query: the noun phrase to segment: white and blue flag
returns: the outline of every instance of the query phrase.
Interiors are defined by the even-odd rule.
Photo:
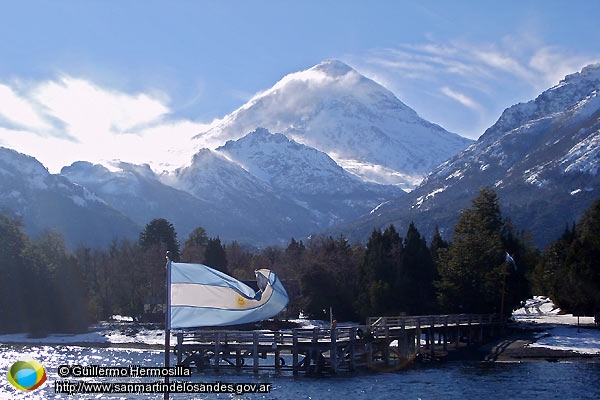
[[[505,261],[511,263],[516,271],[517,271],[517,266],[515,260],[510,255],[508,252],[504,252],[506,253]]]
[[[257,292],[245,284],[219,271],[202,264],[178,263],[170,262],[170,316],[169,320],[171,329],[210,326],[219,326],[234,325],[258,321],[270,318],[276,315],[285,308],[289,300],[287,293],[275,273],[267,269],[262,269],[255,271],[259,291]]]

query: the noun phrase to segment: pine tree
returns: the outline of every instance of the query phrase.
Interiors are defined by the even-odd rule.
[[[172,224],[168,220],[161,218],[151,220],[146,226],[139,236],[139,243],[142,253],[141,257],[135,263],[141,262],[145,279],[136,290],[136,303],[131,307],[136,314],[142,314],[145,304],[166,304],[166,279],[165,256],[169,250],[171,261],[178,262],[180,257],[179,246],[177,239],[177,234]],[[146,315],[146,317],[158,320],[162,318],[158,312],[153,315]]]
[[[28,243],[28,238],[21,230],[21,224],[14,220],[0,213],[0,327],[0,332],[15,332],[21,330],[25,324],[23,320],[29,314],[27,297],[31,297],[26,294],[27,278],[24,273],[28,267],[23,258],[23,252]]]
[[[377,315],[397,314],[400,310],[396,301],[393,285],[396,283],[403,250],[402,239],[392,224],[383,232],[374,230],[368,242],[364,257],[359,269],[358,286],[359,290],[356,302],[356,307],[361,318]]]
[[[600,199],[592,204],[583,214],[576,228],[574,238],[569,247],[565,261],[566,278],[565,287],[561,290],[566,308],[578,315],[592,315],[600,311]]]
[[[182,254],[181,258],[183,262],[192,263],[204,263],[204,253],[208,244],[209,239],[207,235],[206,230],[202,227],[196,227],[190,234],[185,242],[182,250]]]
[[[502,236],[504,224],[501,214],[498,197],[492,189],[482,188],[472,203],[472,207],[463,211],[459,217],[454,229],[453,242],[443,256],[441,267],[439,271],[440,279],[437,283],[439,304],[445,312],[476,313],[504,312],[508,314],[511,310],[511,305],[504,305],[505,297],[502,292],[507,290],[506,284],[508,275],[512,274],[512,269],[506,260],[506,247]]]
[[[154,219],[147,224],[144,230],[140,233],[139,242],[142,248],[146,250],[152,247],[157,248],[164,251],[162,258],[169,250],[172,261],[179,261],[180,255],[179,248],[179,244],[177,240],[177,235],[173,226],[170,222],[163,218],[157,218],[159,219]]]
[[[418,315],[434,312],[436,303],[434,282],[436,275],[434,264],[428,247],[424,238],[420,234],[412,221],[405,236],[401,263],[396,280],[396,284],[393,289],[396,294],[397,302],[399,309],[410,315]]]
[[[218,270],[227,274],[228,272],[228,264],[226,254],[221,242],[220,238],[218,236],[215,238],[210,238],[207,244],[204,256],[205,264],[210,267]]]

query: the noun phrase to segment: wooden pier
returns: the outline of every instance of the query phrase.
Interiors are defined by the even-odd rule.
[[[335,373],[360,369],[377,370],[389,370],[404,365],[418,356],[433,358],[443,356],[454,349],[482,343],[499,334],[501,326],[500,315],[486,315],[461,314],[454,315],[405,316],[369,318],[366,325],[332,328],[296,329],[277,331],[198,330],[177,332],[177,344],[174,348],[178,364],[194,367],[200,370],[209,369],[216,370],[227,369],[259,371],[260,370],[291,371],[294,375],[300,373]]]

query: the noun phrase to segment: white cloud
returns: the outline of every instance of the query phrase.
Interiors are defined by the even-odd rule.
[[[169,109],[163,103],[144,94],[131,95],[101,88],[86,80],[64,77],[58,82],[51,81],[40,85],[33,94],[33,98],[47,108],[49,114],[63,122],[72,135],[79,138],[83,135],[91,135],[107,133],[128,133],[137,126],[154,122],[168,113]]]
[[[169,119],[171,111],[166,102],[168,98],[163,95],[141,93],[131,94],[101,87],[88,80],[64,77],[56,81],[47,81],[32,85],[30,90],[20,96],[8,85],[0,83],[0,144],[35,157],[53,173],[59,172],[62,167],[78,160],[101,162],[117,159],[138,164],[147,163],[159,171],[175,167],[187,162],[195,150],[192,146],[191,137],[208,128],[208,124],[182,119]],[[2,118],[10,123],[2,125]]]
[[[566,56],[559,48],[547,46],[539,49],[530,57],[528,66],[539,75],[541,80],[548,87],[557,83],[567,75],[579,71],[581,67],[599,61],[587,57],[570,55]]]
[[[461,104],[467,107],[477,111],[482,111],[482,107],[476,102],[466,95],[462,93],[456,91],[446,86],[440,89],[443,94],[457,101]]]
[[[4,118],[17,126],[37,130],[47,130],[51,127],[40,114],[38,106],[34,103],[33,104],[17,94],[9,85],[0,84],[0,117]]]
[[[494,43],[476,42],[460,39],[437,39],[429,37],[425,43],[400,43],[394,48],[383,48],[371,49],[362,54],[347,56],[348,60],[358,71],[382,84],[395,93],[404,102],[415,109],[421,116],[450,130],[475,139],[495,122],[504,109],[519,102],[530,100],[546,89],[558,83],[564,76],[578,71],[587,64],[594,62],[593,58],[574,54],[571,49],[544,45],[533,33],[527,35],[507,36]]]

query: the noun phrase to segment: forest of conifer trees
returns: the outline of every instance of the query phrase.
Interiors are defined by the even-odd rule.
[[[507,315],[524,300],[535,294],[550,296],[564,311],[591,316],[600,310],[600,200],[596,201],[576,223],[566,227],[563,235],[541,251],[532,245],[528,232],[520,230],[501,214],[501,202],[493,190],[484,187],[472,201],[472,205],[460,214],[451,238],[442,238],[438,229],[428,243],[413,222],[402,230],[392,225],[382,230],[374,229],[367,243],[351,243],[344,237],[314,237],[305,241],[292,238],[286,247],[272,246],[260,250],[248,249],[238,242],[222,243],[219,237],[211,238],[201,226],[195,229],[180,248],[175,227],[165,219],[156,219],[149,222],[136,241],[116,240],[106,249],[77,248],[74,252],[68,251],[60,234],[48,231],[34,240],[25,235],[19,222],[0,214],[0,329],[3,333],[20,332],[42,335],[53,332],[76,332],[85,330],[90,323],[108,319],[114,314],[141,317],[144,313],[144,303],[148,298],[165,299],[165,254],[168,249],[176,261],[202,263],[225,272],[240,280],[253,280],[255,268],[271,268],[283,281],[296,281],[302,294],[290,302],[287,315],[295,316],[301,312],[311,318],[328,319],[330,306],[337,321],[363,321],[367,316],[442,313],[503,313]]]

